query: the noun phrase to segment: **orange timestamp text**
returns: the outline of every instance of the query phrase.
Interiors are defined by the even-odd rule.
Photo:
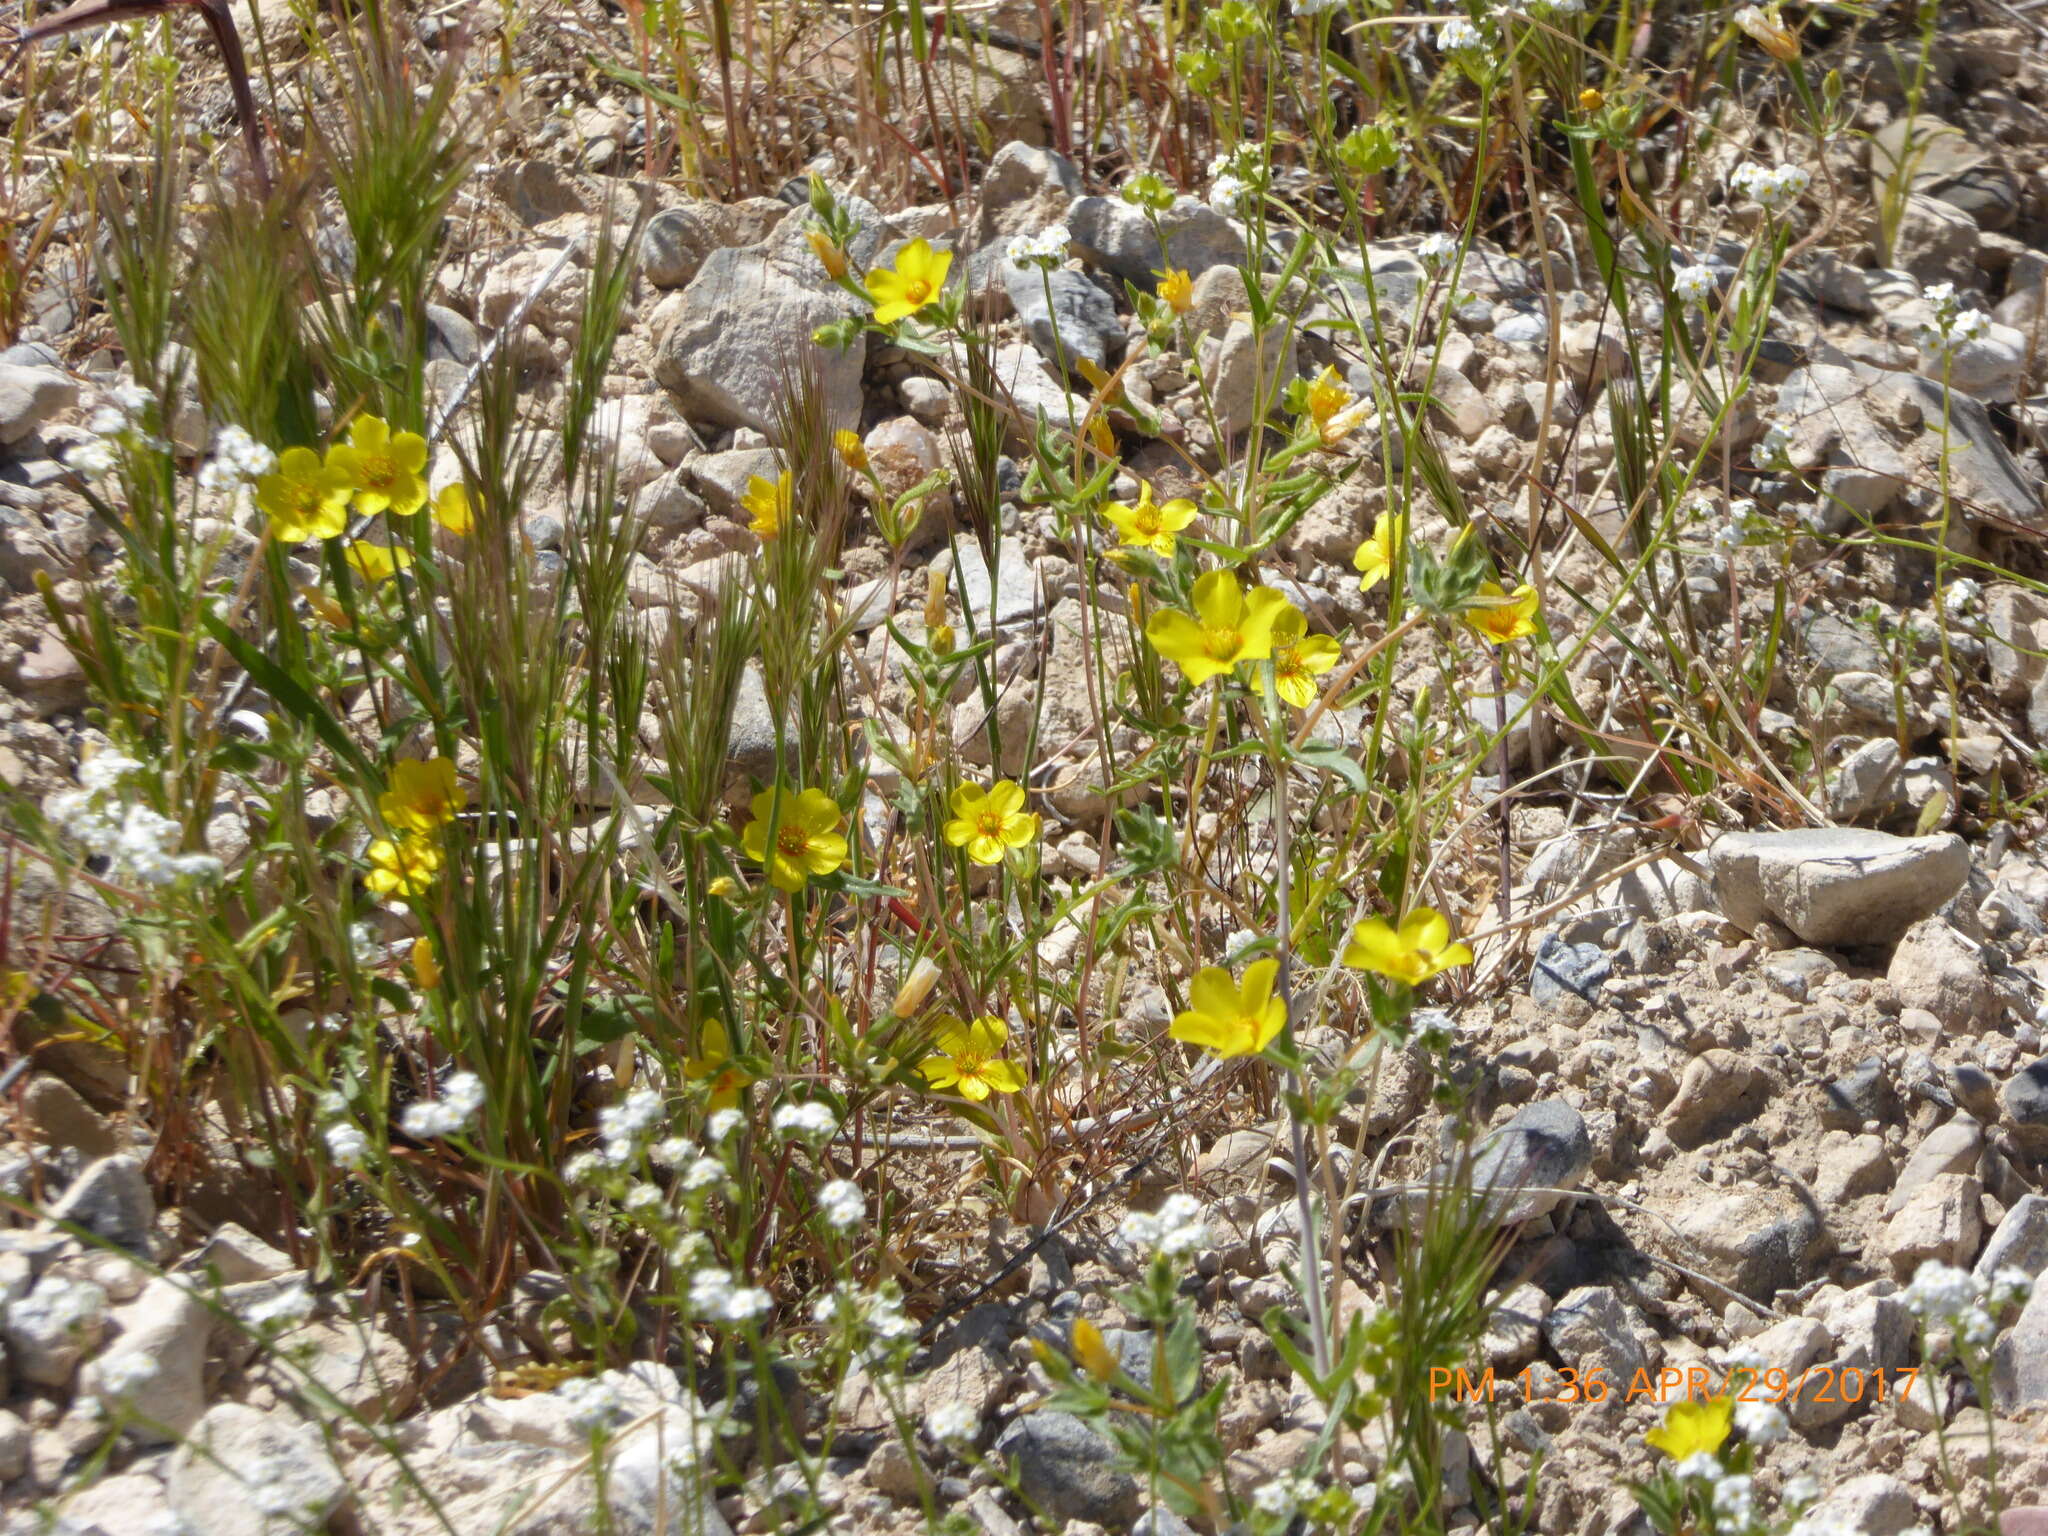
[[[1703,1366],[1638,1369],[1626,1385],[1598,1364],[1582,1368],[1562,1367],[1546,1373],[1539,1384],[1533,1367],[1501,1379],[1490,1366],[1476,1376],[1462,1368],[1431,1368],[1427,1381],[1431,1401],[1493,1401],[1502,1381],[1519,1381],[1524,1403],[1601,1404],[1618,1397],[1621,1402],[1649,1401],[1660,1404],[1687,1400],[1702,1401],[1730,1394],[1738,1401],[1780,1404],[1794,1400],[1853,1404],[1909,1394],[1919,1368],[1872,1369],[1824,1364],[1793,1372],[1780,1368],[1742,1369],[1736,1379]]]

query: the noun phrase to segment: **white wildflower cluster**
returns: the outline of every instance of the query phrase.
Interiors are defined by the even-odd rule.
[[[903,1311],[900,1295],[890,1286],[864,1292],[842,1285],[816,1299],[811,1310],[812,1320],[822,1328],[843,1330],[857,1359],[869,1366],[880,1366],[917,1336],[917,1326]]]
[[[1757,1519],[1753,1479],[1747,1474],[1732,1474],[1720,1478],[1714,1485],[1711,1501],[1717,1531],[1731,1533],[1745,1531],[1755,1524]]]
[[[162,1374],[160,1362],[141,1349],[103,1355],[93,1364],[97,1389],[104,1396],[120,1399],[132,1397],[158,1379]]]
[[[123,801],[122,782],[143,770],[140,762],[117,752],[103,751],[79,765],[77,789],[56,792],[45,801],[45,815],[93,855],[106,858],[115,877],[129,877],[151,886],[169,886],[186,879],[201,881],[217,879],[222,872],[221,861],[211,855],[174,853],[183,835],[179,825],[137,801]]]
[[[1276,1521],[1288,1520],[1304,1505],[1315,1499],[1320,1491],[1314,1477],[1304,1470],[1279,1475],[1260,1485],[1251,1495],[1251,1503],[1256,1511]]]
[[[740,1126],[744,1118],[740,1109],[724,1108],[713,1112],[706,1121],[705,1132],[707,1141],[714,1146],[722,1145]]]
[[[1333,12],[1343,8],[1348,0],[1293,0],[1292,8],[1295,14],[1302,16],[1312,16]]]
[[[1212,184],[1207,200],[1212,207],[1227,213],[1242,213],[1246,203],[1263,191],[1268,179],[1267,167],[1262,150],[1256,141],[1247,141],[1231,151],[1212,158],[1208,169]]]
[[[1059,222],[1034,235],[1019,235],[1009,240],[1005,252],[1006,258],[1013,266],[1034,267],[1051,272],[1064,262],[1073,237],[1067,225]]]
[[[819,1101],[808,1101],[800,1103],[779,1105],[771,1117],[772,1128],[777,1135],[786,1140],[798,1140],[811,1145],[821,1145],[837,1132],[839,1125],[838,1118],[829,1105]]]
[[[307,1320],[314,1310],[314,1297],[303,1283],[294,1283],[239,1310],[239,1315],[245,1325],[259,1333],[281,1333]]]
[[[1789,468],[1789,457],[1793,434],[1788,426],[1779,422],[1771,422],[1753,450],[1753,461],[1758,467],[1777,468]]]
[[[1119,1234],[1123,1242],[1134,1250],[1171,1259],[1183,1258],[1200,1250],[1207,1243],[1207,1231],[1202,1219],[1202,1205],[1192,1196],[1179,1192],[1168,1197],[1157,1213],[1131,1212],[1125,1216],[1119,1227]]]
[[[1983,589],[1981,583],[1971,578],[1959,578],[1947,584],[1943,591],[1942,606],[1945,613],[1952,618],[1959,618],[1976,610],[1981,601]]]
[[[1932,311],[1932,318],[1918,327],[1916,337],[1917,347],[1933,361],[1951,359],[1960,348],[1987,335],[1990,327],[1989,317],[1981,311],[1965,308],[1952,283],[1943,282],[1927,288],[1922,296]]]
[[[1738,1402],[1734,1412],[1733,1424],[1747,1443],[1760,1446],[1785,1439],[1790,1431],[1786,1414],[1770,1402],[1746,1399]]]
[[[1676,268],[1672,274],[1672,290],[1682,303],[1695,308],[1704,308],[1715,296],[1717,289],[1717,274],[1713,268],[1704,264],[1691,264]]]
[[[1811,1505],[1818,1500],[1822,1491],[1817,1477],[1809,1473],[1802,1473],[1786,1479],[1781,1492],[1781,1508],[1796,1511]]]
[[[553,1395],[567,1405],[569,1428],[586,1437],[602,1433],[612,1428],[625,1416],[625,1407],[616,1385],[605,1376],[572,1378],[558,1386]]]
[[[323,1133],[323,1142],[331,1158],[339,1165],[346,1168],[360,1167],[367,1159],[369,1151],[368,1138],[355,1124],[345,1121],[336,1121],[326,1127]]]
[[[1455,257],[1459,243],[1456,237],[1442,232],[1434,232],[1421,238],[1416,249],[1417,258],[1428,268],[1434,268],[1447,263]]]
[[[702,1152],[686,1138],[672,1137],[655,1144],[650,1154],[655,1163],[674,1172],[673,1185],[686,1194],[696,1194],[711,1189],[722,1181],[725,1171],[723,1164],[715,1157]]]
[[[818,1190],[817,1203],[820,1212],[829,1226],[842,1233],[849,1232],[861,1222],[865,1215],[865,1200],[858,1185],[847,1179],[836,1179],[827,1183]]]
[[[219,493],[228,492],[275,472],[278,463],[276,454],[238,425],[227,425],[213,437],[213,454],[199,472],[198,481],[202,489]]]
[[[150,392],[131,382],[115,386],[88,420],[87,427],[95,437],[64,452],[65,465],[87,480],[97,480],[112,472],[117,462],[116,447],[159,448],[166,446],[146,430],[146,413],[155,400]]]
[[[1453,17],[1439,24],[1435,39],[1438,52],[1448,57],[1474,63],[1482,62],[1490,43],[1484,32],[1466,17]]]
[[[739,1285],[730,1270],[708,1265],[690,1276],[687,1305],[691,1314],[703,1321],[734,1326],[757,1322],[768,1315],[773,1305],[771,1295],[763,1288]]]
[[[603,1108],[598,1112],[597,1121],[603,1160],[612,1167],[623,1167],[635,1161],[644,1145],[657,1129],[662,1119],[662,1096],[652,1088],[633,1089],[620,1103]]]
[[[484,1096],[483,1084],[475,1074],[464,1071],[453,1074],[443,1081],[438,1099],[410,1104],[401,1118],[401,1126],[408,1135],[424,1140],[444,1137],[460,1132],[482,1107]]]
[[[1736,168],[1729,178],[1729,185],[1735,192],[1752,200],[1769,212],[1777,212],[1789,207],[1809,188],[1811,175],[1801,167],[1790,165],[1769,168],[1749,161]]]
[[[1715,528],[1713,540],[1715,547],[1725,552],[1744,545],[1757,524],[1758,510],[1754,499],[1741,498],[1729,502],[1726,518]]]
[[[1998,1314],[2028,1299],[2034,1282],[2024,1271],[2007,1267],[1985,1279],[1936,1259],[1923,1263],[1903,1293],[1903,1302],[1928,1330],[1946,1329],[1954,1339],[1979,1350],[1989,1346],[1996,1335]]]
[[[969,1444],[979,1435],[981,1421],[979,1412],[969,1403],[952,1399],[928,1410],[924,1421],[926,1432],[934,1442],[941,1444]]]

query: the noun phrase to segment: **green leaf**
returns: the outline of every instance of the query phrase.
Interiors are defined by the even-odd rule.
[[[1330,745],[1312,745],[1299,748],[1288,747],[1288,757],[1307,767],[1330,774],[1340,780],[1354,793],[1363,794],[1370,792],[1371,785],[1363,767],[1348,753],[1339,747]]]
[[[379,781],[380,775],[330,711],[326,710],[294,679],[211,612],[201,612],[201,622],[210,634],[222,644],[257,684],[282,707],[312,730],[331,750],[355,771],[361,783],[367,785]]]

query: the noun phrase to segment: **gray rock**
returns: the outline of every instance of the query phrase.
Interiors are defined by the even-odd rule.
[[[112,1414],[129,1415],[129,1435],[145,1444],[173,1443],[188,1432],[206,1410],[204,1373],[213,1321],[212,1311],[186,1286],[170,1279],[153,1279],[134,1302],[114,1310],[111,1317],[118,1331],[112,1346],[84,1366],[79,1379],[80,1391],[98,1400]]]
[[[1964,885],[1970,868],[1968,849],[1960,837],[1949,835],[1910,839],[1855,828],[1724,834],[1708,851],[1716,899],[1723,916],[1750,932],[1766,919],[1775,919],[1807,943],[1825,947],[1880,945],[1896,941],[1914,923],[1941,909]]]
[[[1575,996],[1590,1004],[1597,1003],[1601,986],[1612,974],[1612,958],[1598,944],[1589,942],[1567,943],[1555,932],[1544,935],[1534,960],[1529,985],[1530,997],[1539,1004],[1552,1005],[1567,996]]]
[[[97,1285],[52,1274],[40,1280],[26,1296],[11,1303],[5,1310],[3,1325],[8,1356],[15,1375],[38,1386],[67,1389],[84,1353],[97,1347],[106,1327],[107,1294]]]
[[[1082,195],[1082,177],[1069,159],[1053,150],[1013,141],[1000,147],[990,161],[981,182],[979,202],[969,226],[970,244],[976,249],[996,246],[1015,236],[1035,234],[1064,220],[1073,202]]]
[[[1814,1531],[1856,1532],[1860,1536],[1898,1536],[1924,1523],[1910,1489],[1896,1479],[1880,1472],[1856,1477],[1836,1487],[1803,1517]]]
[[[8,1482],[23,1475],[29,1466],[30,1434],[28,1425],[12,1411],[0,1410],[0,1482]]]
[[[13,445],[27,437],[57,413],[76,404],[79,392],[76,382],[58,368],[0,364],[0,445]]]
[[[1916,193],[1907,197],[1901,211],[1892,260],[1924,283],[1950,282],[1964,288],[1975,286],[1979,277],[1977,262],[1982,235],[1974,218],[1952,204]]]
[[[1983,1129],[1973,1117],[1959,1114],[1924,1137],[1901,1169],[1885,1207],[1887,1215],[1895,1214],[1922,1185],[1941,1175],[1967,1173],[1975,1169],[1984,1147]]]
[[[1007,535],[999,541],[993,591],[993,622],[999,627],[1016,624],[1041,611],[1045,597],[1023,540]],[[952,541],[949,565],[952,575],[952,588],[958,602],[973,613],[976,628],[985,633],[991,616],[991,577],[980,544],[971,534],[960,534]]]
[[[1299,372],[1293,328],[1284,319],[1259,335],[1248,321],[1233,318],[1220,336],[1205,337],[1199,345],[1200,361],[1219,426],[1226,435],[1235,436],[1278,407],[1287,382]]]
[[[1107,372],[1121,357],[1125,336],[1110,296],[1080,273],[1063,269],[1047,273],[1035,267],[1022,267],[1006,262],[1002,265],[1003,283],[1013,306],[1038,352],[1057,368],[1064,357],[1071,367],[1075,359],[1083,358]]]
[[[1752,1188],[1698,1201],[1676,1217],[1678,1231],[1704,1261],[1704,1270],[1714,1279],[1755,1300],[1768,1300],[1779,1290],[1796,1286],[1810,1276],[1814,1262],[1826,1248],[1828,1237],[1821,1215],[1797,1194],[1785,1188]],[[1707,1291],[1708,1298],[1720,1303],[1726,1297]]]
[[[214,1536],[279,1536],[323,1526],[347,1492],[342,1476],[318,1431],[282,1410],[267,1413],[232,1402],[215,1405],[199,1420],[189,1440],[170,1458],[167,1499],[180,1516]]]
[[[1870,1122],[1888,1123],[1897,1108],[1898,1102],[1884,1058],[1872,1056],[1825,1084],[1823,1092],[1822,1122],[1829,1126],[1856,1132]]]
[[[155,1216],[154,1201],[139,1157],[124,1154],[101,1158],[85,1168],[50,1209],[49,1220],[81,1228],[93,1236],[134,1253],[148,1254]]]
[[[1994,1346],[1992,1379],[1994,1404],[2002,1415],[2033,1407],[2048,1406],[2048,1285],[2037,1285],[2020,1315]]]
[[[996,1441],[995,1454],[1015,1463],[1022,1493],[1058,1521],[1085,1520],[1113,1529],[1131,1525],[1144,1508],[1139,1484],[1120,1467],[1117,1449],[1083,1420],[1065,1412],[1037,1411],[1016,1418]]]
[[[1981,1238],[1982,1185],[1974,1175],[1944,1172],[1925,1181],[1909,1195],[1871,1245],[1873,1257],[1891,1264],[1894,1275],[1901,1280],[1909,1280],[1922,1264],[1931,1260],[1966,1267],[1974,1261]]]
[[[2048,1057],[2042,1057],[2020,1069],[2006,1082],[1999,1095],[2000,1106],[2022,1148],[2037,1155],[2048,1151]]]
[[[2013,1268],[2036,1278],[2048,1270],[2048,1197],[2030,1192],[2015,1203],[1998,1224],[1972,1271],[1978,1278],[1987,1280],[2001,1269]]]
[[[1801,628],[1801,638],[1805,650],[1818,672],[1838,678],[1843,675],[1874,675],[1877,668],[1884,665],[1884,658],[1868,628],[1842,619],[1831,613],[1821,612],[1810,617]]]
[[[48,1074],[35,1074],[24,1089],[21,1098],[22,1124],[36,1143],[45,1147],[70,1148],[91,1159],[114,1155],[119,1143],[113,1126],[63,1080]]]
[[[1475,1148],[1469,1177],[1473,1191],[1488,1193],[1487,1219],[1498,1225],[1514,1225],[1550,1211],[1570,1196],[1551,1192],[1575,1190],[1592,1166],[1592,1146],[1583,1119],[1572,1106],[1560,1099],[1547,1099],[1525,1106],[1504,1126],[1481,1140]],[[1447,1178],[1451,1170],[1440,1165],[1435,1178]]]
[[[466,367],[474,364],[480,356],[480,338],[474,325],[459,312],[439,304],[428,304],[425,309],[428,332],[427,339],[427,361],[447,361]]]
[[[1051,424],[1071,430],[1079,424],[1088,406],[1087,394],[1072,394],[1053,379],[1035,348],[1023,342],[1005,342],[993,348],[988,357],[1000,400],[1005,393],[1016,408],[1017,420],[1011,423],[1010,438],[1013,445],[1029,443],[1035,431],[1035,423],[1041,416]],[[967,356],[955,345],[950,352],[948,365],[960,379],[968,378]]]
[[[1680,1079],[1678,1091],[1664,1112],[1663,1126],[1674,1144],[1682,1148],[1695,1147],[1760,1113],[1772,1086],[1771,1076],[1746,1057],[1728,1049],[1710,1049],[1688,1063]]]
[[[1634,1333],[1629,1315],[1615,1291],[1605,1286],[1583,1286],[1569,1292],[1555,1303],[1543,1325],[1544,1336],[1559,1359],[1575,1365],[1584,1375],[1588,1365],[1601,1367],[1609,1383],[1628,1383],[1649,1363],[1642,1345]]]
[[[1164,252],[1145,215],[1119,198],[1090,196],[1075,199],[1065,216],[1077,250],[1088,261],[1147,292],[1154,290],[1160,272],[1169,268],[1185,270],[1193,277],[1217,266],[1242,266],[1247,254],[1243,237],[1222,213],[1197,200],[1183,196],[1159,220],[1167,235]]]
[[[1838,765],[1828,785],[1828,809],[1836,821],[1850,822],[1888,812],[1896,802],[1901,788],[1900,772],[1903,759],[1896,739],[1881,737],[1865,742]]]
[[[1982,948],[1941,918],[1928,918],[1911,926],[1895,949],[1886,976],[1902,1008],[1920,1008],[1936,1016],[1946,1029],[1958,1032],[1973,1032],[1996,1023],[2003,1010],[2003,999],[1985,966]]]
[[[287,1255],[235,1223],[227,1222],[217,1229],[202,1248],[180,1266],[215,1283],[225,1285],[243,1284],[274,1279],[293,1272],[293,1264]]]

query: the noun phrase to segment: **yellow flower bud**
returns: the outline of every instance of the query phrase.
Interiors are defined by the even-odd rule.
[[[439,987],[442,979],[442,973],[433,952],[429,939],[423,935],[414,940],[410,954],[411,966],[418,985],[424,990],[431,990]]]
[[[1075,1360],[1097,1381],[1107,1383],[1118,1373],[1119,1365],[1116,1356],[1109,1350],[1098,1327],[1086,1318],[1076,1318],[1072,1331],[1072,1349]]]
[[[930,958],[920,958],[900,986],[892,1006],[892,1013],[899,1018],[912,1018],[924,1004],[940,978],[940,969]]]
[[[830,277],[836,281],[844,277],[848,269],[848,256],[844,249],[822,229],[812,228],[806,231],[806,237],[811,249]]]

